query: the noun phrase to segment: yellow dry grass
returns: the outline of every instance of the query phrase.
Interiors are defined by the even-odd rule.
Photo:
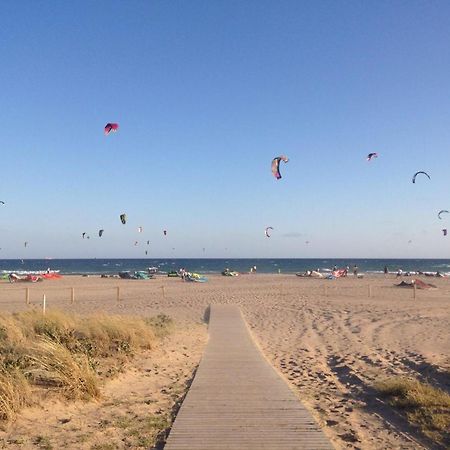
[[[374,386],[380,393],[389,398],[390,404],[403,410],[409,422],[420,429],[423,434],[437,443],[444,445],[450,445],[450,395],[442,390],[415,379],[399,377],[382,381]]]
[[[157,339],[167,331],[171,320],[151,320],[133,317],[99,314],[83,317],[54,310],[48,310],[44,317],[40,311],[30,311],[14,314],[0,314],[0,421],[7,421],[13,418],[20,409],[31,401],[31,386],[46,390],[69,399],[83,399],[96,398],[100,396],[99,383],[103,377],[116,373],[137,351],[151,349]]]

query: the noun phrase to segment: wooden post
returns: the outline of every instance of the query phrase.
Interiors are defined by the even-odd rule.
[[[161,286],[162,294],[163,298],[165,299],[166,298],[165,295],[165,286]]]
[[[117,301],[120,301],[120,288],[121,287],[117,286]]]
[[[416,285],[414,281],[413,286],[413,299],[416,299]]]
[[[43,311],[43,315],[45,315],[46,309],[46,296],[47,295],[43,294],[43,305],[42,303]]]
[[[75,290],[73,286],[71,289],[71,304],[73,304],[75,299]]]
[[[27,286],[25,294],[26,304],[28,305],[30,304],[29,289]]]

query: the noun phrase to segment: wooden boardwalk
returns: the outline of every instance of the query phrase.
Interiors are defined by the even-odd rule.
[[[302,405],[285,382],[265,359],[253,341],[238,307],[229,305],[212,305],[210,310],[209,341],[193,382],[177,416],[167,440],[164,450],[264,450],[299,450],[333,449],[331,445],[306,409]]]

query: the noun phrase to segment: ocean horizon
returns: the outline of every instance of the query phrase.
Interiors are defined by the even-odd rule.
[[[226,268],[241,272],[247,272],[255,265],[258,273],[293,273],[318,269],[322,272],[327,272],[332,270],[334,266],[341,268],[349,266],[351,270],[355,264],[359,271],[374,274],[383,273],[385,265],[390,272],[397,272],[400,268],[404,271],[440,272],[444,274],[450,274],[450,259],[425,259],[387,258],[383,259],[359,258],[141,258],[92,258],[88,259],[72,258],[65,259],[0,259],[0,273],[44,271],[48,269],[57,270],[64,275],[89,275],[116,274],[121,271],[130,271],[145,270],[150,267],[157,267],[161,273],[184,268],[190,271],[211,274],[219,273]]]

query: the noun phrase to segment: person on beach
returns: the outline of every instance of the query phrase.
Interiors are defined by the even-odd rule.
[[[358,268],[356,264],[353,266],[353,274],[356,278],[358,274]]]
[[[384,266],[384,274],[387,275],[388,275],[388,270],[387,266]]]

